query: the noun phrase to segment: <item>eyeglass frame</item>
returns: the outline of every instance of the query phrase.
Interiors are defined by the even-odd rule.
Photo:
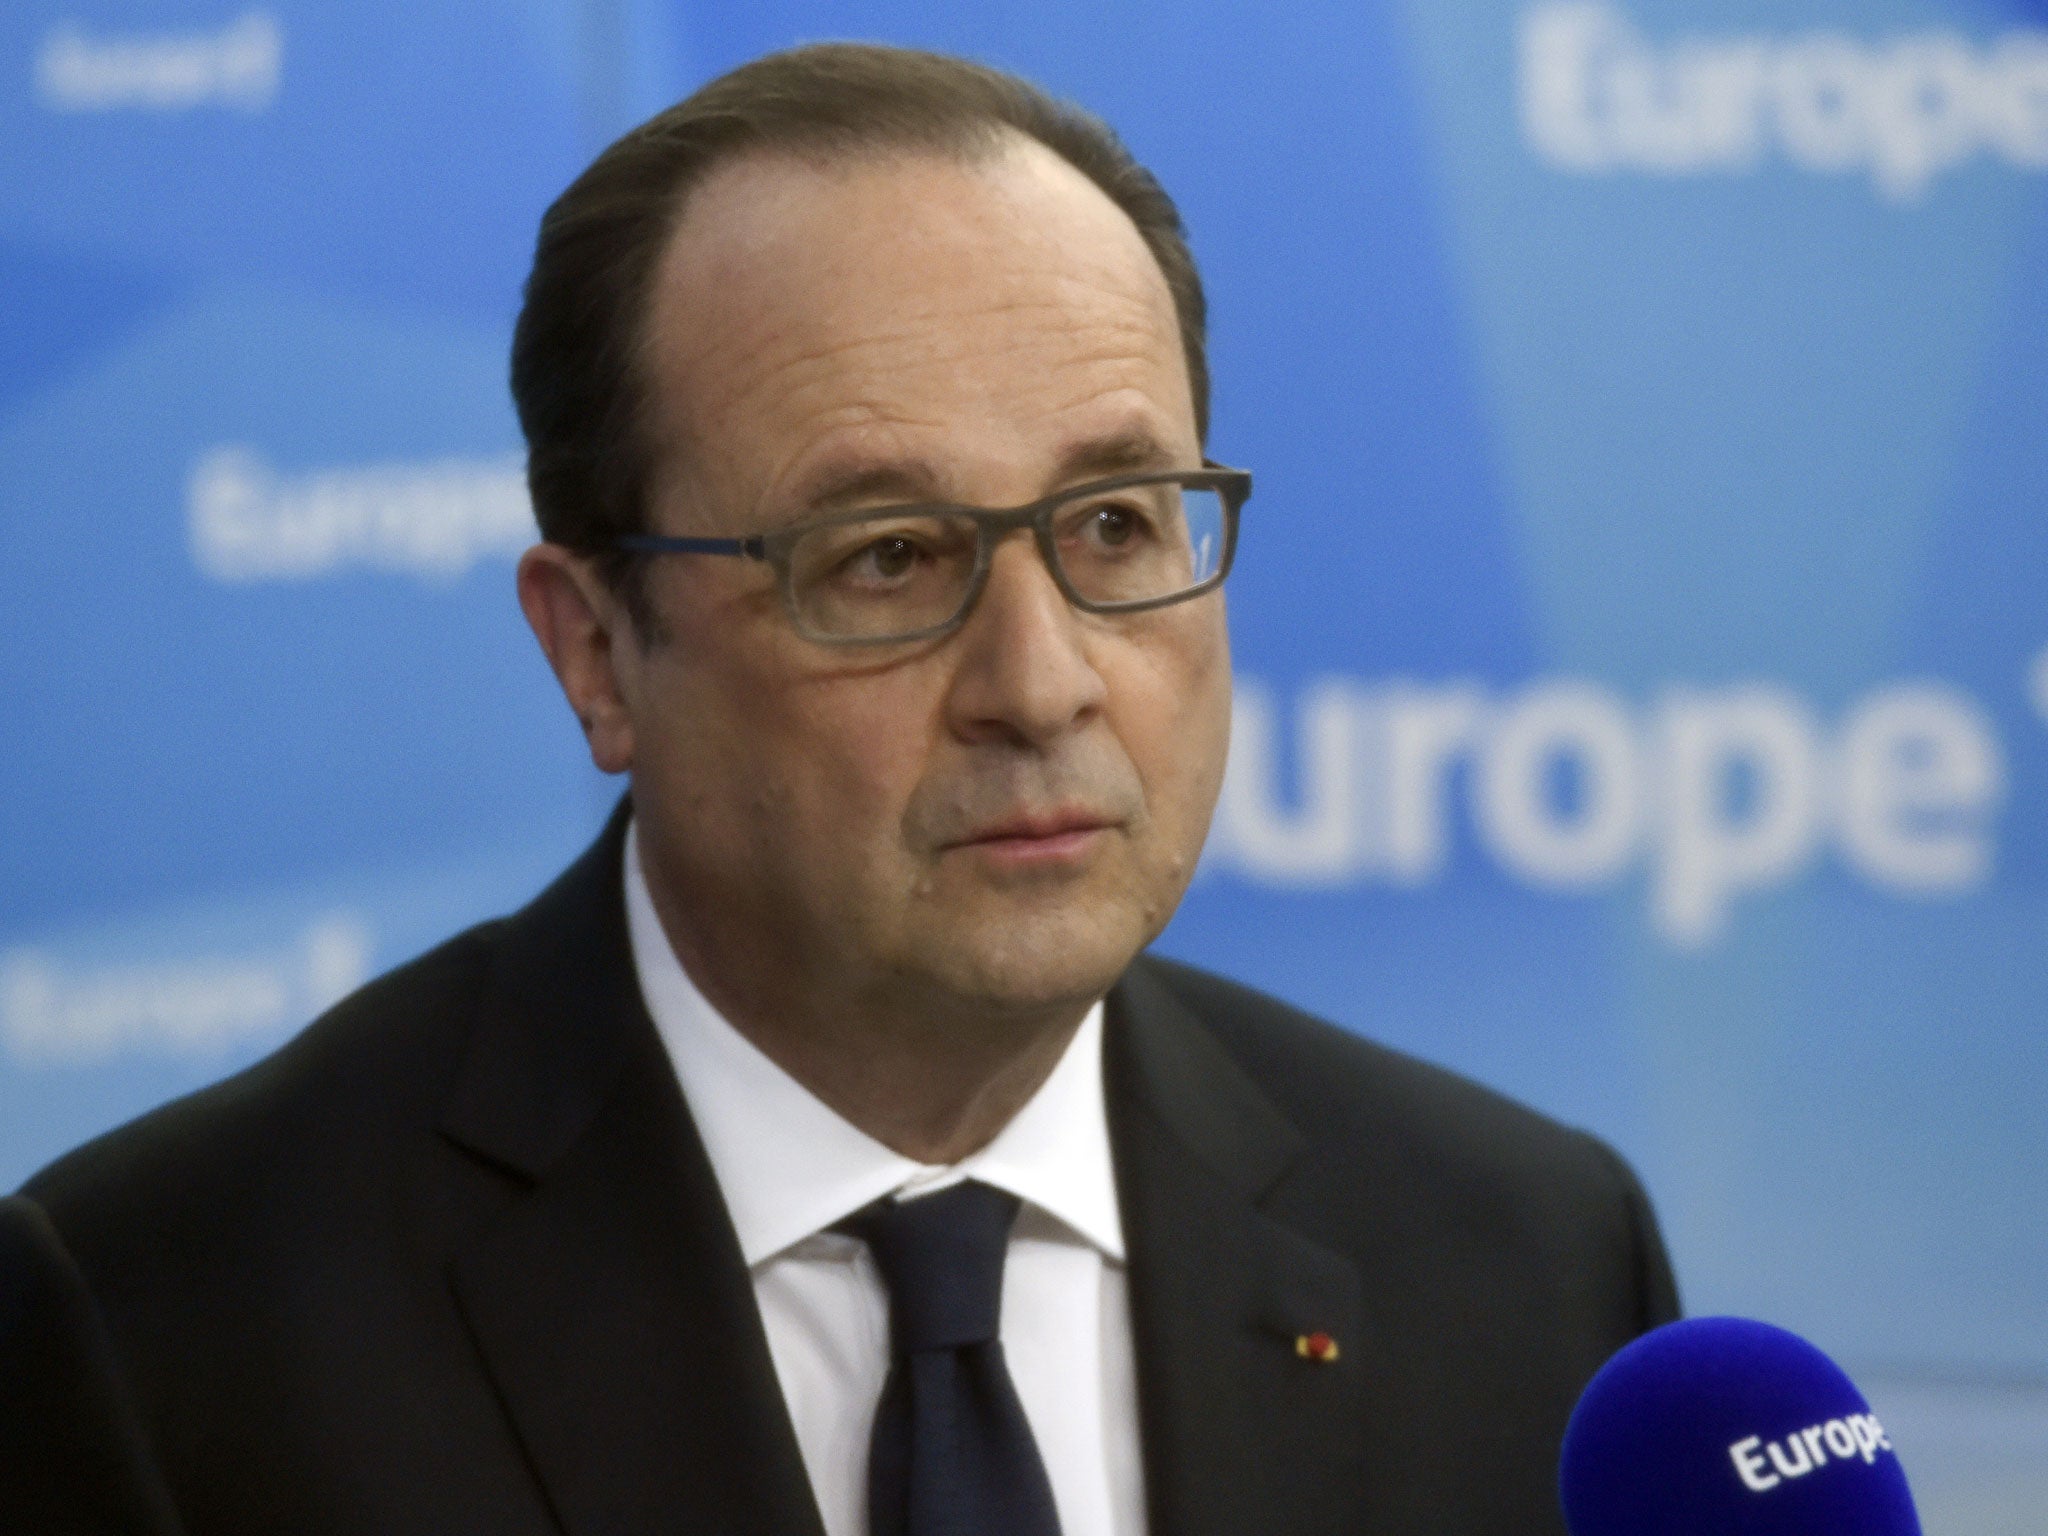
[[[798,634],[814,643],[837,646],[870,646],[904,644],[939,638],[963,626],[985,590],[999,538],[1029,526],[1043,563],[1069,604],[1082,613],[1116,615],[1157,609],[1199,597],[1220,588],[1233,566],[1242,508],[1252,492],[1251,472],[1206,461],[1201,469],[1124,475],[1083,483],[1013,508],[993,509],[946,503],[918,503],[862,509],[796,523],[767,533],[738,538],[640,533],[616,536],[611,547],[630,554],[704,554],[747,558],[766,563],[775,571],[784,605]],[[976,526],[975,562],[958,609],[948,620],[921,630],[881,636],[825,634],[808,626],[799,610],[790,557],[797,543],[817,530],[910,516],[966,518]],[[1163,596],[1101,603],[1079,594],[1064,569],[1053,542],[1052,516],[1060,507],[1087,497],[1132,487],[1172,483],[1185,489],[1216,491],[1224,511],[1224,548],[1216,572],[1190,588]]]

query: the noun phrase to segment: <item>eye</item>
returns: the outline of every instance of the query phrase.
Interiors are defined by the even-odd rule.
[[[1089,518],[1089,530],[1098,543],[1112,547],[1123,546],[1141,531],[1141,515],[1129,505],[1103,504],[1093,509]]]
[[[847,563],[853,575],[888,580],[899,579],[910,571],[917,562],[921,552],[916,543],[904,536],[893,535],[873,540],[855,553]]]
[[[1156,511],[1138,499],[1127,497],[1089,501],[1076,506],[1054,527],[1060,543],[1078,554],[1091,553],[1101,556],[1134,554],[1145,545],[1157,543],[1162,529]]]

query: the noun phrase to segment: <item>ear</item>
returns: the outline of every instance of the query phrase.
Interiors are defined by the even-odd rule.
[[[617,665],[637,642],[622,606],[586,559],[559,545],[544,542],[527,550],[518,564],[517,581],[520,604],[584,732],[594,764],[605,773],[624,773],[633,766],[634,733]]]

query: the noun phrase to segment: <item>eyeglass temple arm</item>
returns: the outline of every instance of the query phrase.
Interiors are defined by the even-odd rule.
[[[761,537],[729,538],[643,534],[620,535],[615,541],[615,547],[625,550],[646,553],[685,553],[733,556],[766,560],[765,540]]]

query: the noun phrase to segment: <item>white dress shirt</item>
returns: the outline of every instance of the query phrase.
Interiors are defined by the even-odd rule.
[[[1103,1101],[1101,1004],[1090,1011],[1061,1060],[1035,1095],[985,1148],[949,1168],[914,1162],[874,1140],[821,1102],[731,1026],[698,991],[668,945],[646,887],[635,828],[628,827],[624,891],[638,982],[712,1164],[748,1265],[775,1366],[827,1536],[867,1536],[867,1458],[872,1421],[889,1366],[888,1295],[864,1243],[827,1229],[881,1196],[915,1197],[972,1176],[1022,1200],[1005,1261],[1001,1323],[1005,1357],[1048,1475],[1064,1536],[1144,1536],[1144,1505],[1123,1237]]]

